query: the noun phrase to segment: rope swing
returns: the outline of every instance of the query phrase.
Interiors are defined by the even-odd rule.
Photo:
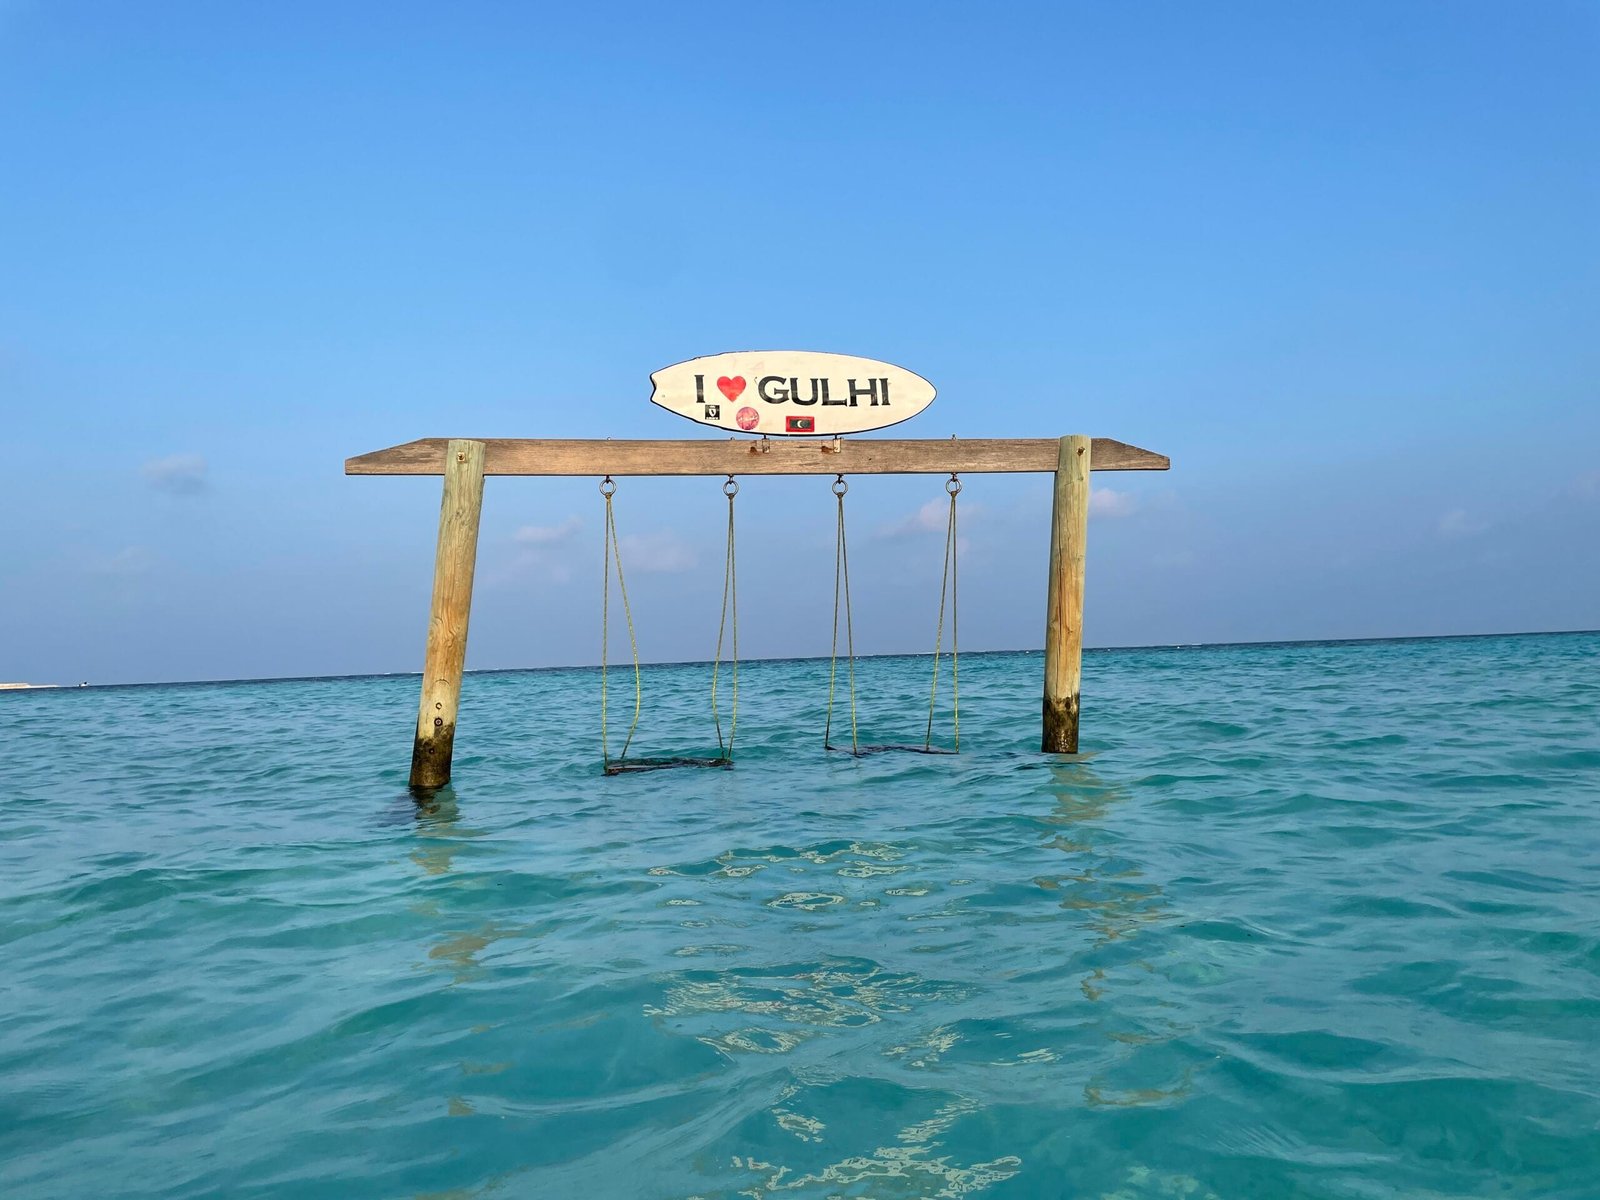
[[[640,718],[642,707],[642,678],[635,628],[625,584],[614,514],[615,483],[608,474],[598,486],[604,501],[601,680],[601,730],[603,774],[609,775],[681,767],[731,767],[738,712],[738,628],[735,559],[734,499],[739,489],[736,479],[730,474],[722,489],[728,501],[727,541],[722,605],[711,683],[712,714],[719,744],[716,757],[687,756],[627,758]],[[621,751],[614,760],[609,753],[608,718],[609,626],[609,584],[614,567],[629,638],[633,669],[634,701],[632,718]],[[732,692],[727,737],[724,741],[718,697],[725,634],[731,634],[731,670]]]
[[[958,753],[960,745],[959,706],[959,677],[957,557],[957,498],[962,488],[958,475],[953,472],[945,486],[949,499],[944,561],[941,576],[941,588],[928,719],[925,735],[924,750],[932,750],[932,730],[939,683],[946,597],[948,592],[952,639],[951,658],[953,747],[950,752]]]
[[[731,473],[721,487],[728,503],[722,601],[710,682],[711,710],[717,741],[716,756],[628,757],[642,713],[642,674],[635,628],[623,570],[613,500],[618,486],[608,474],[598,486],[604,501],[600,711],[603,774],[609,775],[682,767],[731,767],[738,721],[739,675],[735,501],[740,484]],[[831,486],[836,502],[835,580],[827,707],[824,734],[824,748],[860,756],[887,751],[939,754],[960,753],[959,701],[958,558],[957,499],[963,484],[954,472],[944,486],[949,502],[927,719],[923,744],[864,744],[860,742],[845,506],[849,485],[841,473]],[[633,712],[619,753],[614,759],[610,753],[609,667],[610,583],[614,572],[630,646],[633,675]],[[944,635],[947,612],[951,635],[949,648],[952,734],[950,746],[934,745],[934,726],[946,652]],[[848,693],[850,738],[848,746],[833,744],[833,718],[840,688],[840,616],[843,620],[844,686]],[[720,698],[726,663],[731,694],[726,726]]]
[[[831,487],[837,503],[834,606],[827,709],[824,738],[825,749],[859,756],[886,751],[944,754],[959,754],[959,660],[957,590],[957,499],[962,487],[958,474],[952,473],[944,488],[949,496],[949,505],[929,707],[924,743],[863,745],[859,743],[853,642],[844,500],[849,485],[840,473]],[[951,627],[952,747],[933,746],[933,728],[943,655],[943,634],[947,601]],[[834,746],[831,736],[838,669],[839,622],[841,607],[844,613],[850,717],[850,746]]]
[[[847,643],[850,708],[851,753],[859,753],[852,621],[849,594],[848,566],[844,500],[849,486],[840,473],[831,487],[837,502],[835,580],[828,704],[825,724],[824,747],[829,750],[842,749],[831,744],[831,729],[838,661],[838,637],[842,581]]]
[[[712,675],[711,694],[712,712],[718,740],[719,758],[731,765],[733,744],[737,726],[738,706],[738,641],[734,501],[740,487],[733,475],[729,475],[722,489],[728,501],[728,512],[723,597]],[[731,673],[732,689],[730,719],[727,740],[724,744],[718,701],[718,687],[725,633],[729,626],[730,609],[732,613],[731,632]]]

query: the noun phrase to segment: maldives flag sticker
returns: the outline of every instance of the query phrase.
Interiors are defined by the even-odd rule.
[[[785,433],[815,433],[815,418],[811,416],[801,416],[791,415],[785,417]]]

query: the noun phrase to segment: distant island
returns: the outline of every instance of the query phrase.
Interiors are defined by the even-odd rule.
[[[24,682],[0,682],[0,690],[18,690],[33,689],[56,688],[63,685],[49,684],[35,684]]]

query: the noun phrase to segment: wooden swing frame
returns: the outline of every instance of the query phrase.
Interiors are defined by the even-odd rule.
[[[922,440],[846,438],[688,440],[422,439],[347,459],[346,475],[443,475],[443,490],[428,634],[410,777],[411,788],[428,793],[449,783],[465,654],[485,476],[494,475],[561,477],[1053,473],[1054,479],[1047,601],[1041,752],[1078,752],[1085,556],[1090,471],[1168,470],[1168,457],[1112,439],[1072,435],[1055,439],[974,439]]]

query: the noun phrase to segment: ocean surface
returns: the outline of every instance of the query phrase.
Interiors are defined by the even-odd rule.
[[[821,749],[827,662],[745,664],[734,768],[601,776],[596,671],[486,672],[466,680],[453,786],[420,807],[406,792],[416,676],[0,694],[6,813],[0,828],[0,1197],[70,1197],[1089,1198],[1093,1200],[1600,1196],[1600,634],[1106,651],[1085,657],[1084,754],[1073,761],[1038,755],[1039,655],[964,656],[959,757],[889,753],[858,759]],[[647,668],[638,754],[714,750],[706,666]],[[927,717],[928,659],[861,663],[862,741],[921,741]],[[613,738],[632,688],[613,677]]]

